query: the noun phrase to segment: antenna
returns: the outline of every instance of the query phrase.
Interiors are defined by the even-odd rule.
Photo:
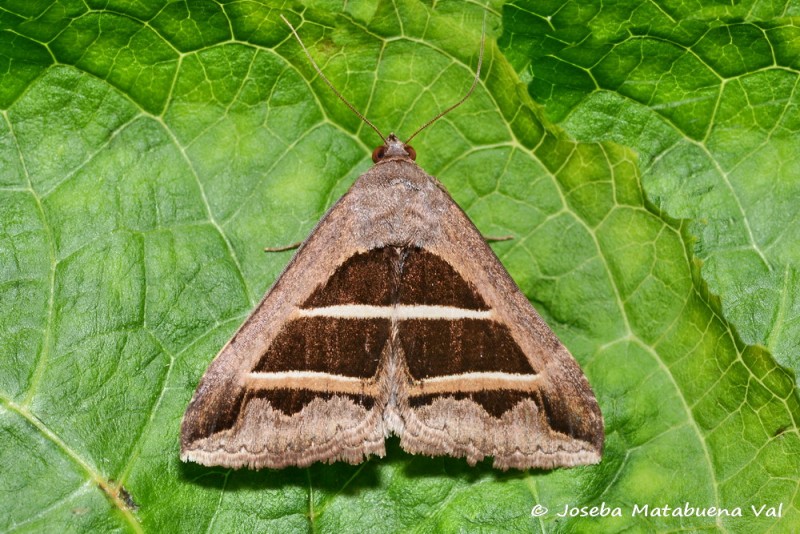
[[[327,78],[319,67],[302,41],[295,29],[285,16],[281,14],[281,18],[287,25],[300,45],[306,56],[320,77],[330,88],[334,93],[348,108],[377,133],[386,145],[386,139],[379,129],[360,112],[346,99],[342,95]],[[486,30],[486,13],[484,12],[480,50],[475,77],[470,88],[464,96],[457,102],[438,114],[418,128],[404,143],[406,145],[423,130],[451,111],[455,109],[465,102],[473,92],[479,82],[484,50]]]
[[[320,77],[331,89],[338,98],[346,105],[363,121],[374,130],[385,143],[386,139],[377,127],[361,113],[347,100],[340,93],[323,73],[311,55],[299,36],[295,29],[284,15],[281,13],[281,18],[289,27],[310,62]]]
[[[423,130],[451,111],[463,104],[473,92],[476,87],[479,80],[483,58],[486,30],[486,13],[484,12],[481,41],[478,63],[474,80],[470,88],[464,96],[457,102],[438,114],[415,131],[404,143],[407,144],[417,135]]]

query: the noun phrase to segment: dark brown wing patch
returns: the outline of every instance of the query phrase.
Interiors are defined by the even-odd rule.
[[[317,287],[310,297],[303,304],[302,308],[310,308],[349,304],[360,304],[382,306],[390,305],[392,300],[395,276],[394,269],[398,254],[397,250],[393,247],[386,247],[355,254],[338,267],[332,276],[323,284]]]
[[[243,411],[249,401],[256,398],[267,400],[273,409],[280,411],[285,415],[290,416],[299,412],[309,403],[315,399],[329,400],[336,395],[343,397],[348,398],[357,404],[367,409],[371,409],[374,405],[375,401],[373,397],[366,395],[354,395],[338,393],[330,393],[300,389],[292,389],[280,388],[282,389],[264,390],[258,390],[249,392],[245,401],[242,406]]]
[[[489,391],[473,392],[469,393],[457,392],[440,395],[418,395],[410,398],[409,403],[412,408],[419,408],[429,405],[435,400],[441,398],[451,398],[456,400],[467,399],[477,403],[493,417],[499,418],[506,412],[522,401],[531,398],[530,394],[523,392],[513,391],[509,391],[487,390]]]
[[[389,337],[391,322],[387,319],[340,318],[331,317],[301,317],[286,323],[253,370],[257,372],[311,371],[363,378],[373,377],[376,373],[381,353]]]
[[[489,319],[415,319],[401,322],[399,326],[400,340],[407,362],[411,376],[415,379],[419,379],[470,372],[497,372],[529,374],[535,373],[524,354],[511,337],[507,327]]]
[[[408,304],[448,306],[469,309],[477,309],[484,310],[488,309],[484,300],[473,285],[463,279],[452,266],[436,255],[419,248],[404,248],[398,259],[397,269],[402,273],[397,291],[398,295],[397,304]]]

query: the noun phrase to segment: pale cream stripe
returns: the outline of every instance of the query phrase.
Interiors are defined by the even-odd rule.
[[[498,372],[472,372],[462,374],[441,376],[420,380],[417,384],[410,387],[409,395],[415,395],[449,393],[462,392],[467,393],[488,390],[506,390],[532,392],[538,390],[539,375],[528,375]]]
[[[422,305],[411,305],[377,306],[369,305],[349,304],[314,308],[298,309],[298,315],[304,317],[364,318],[362,319],[380,318],[404,320],[411,319],[490,319],[494,317],[492,310],[477,310],[446,306]]]
[[[261,390],[291,388],[334,393],[377,395],[377,386],[373,383],[358,378],[320,372],[304,371],[287,371],[278,373],[252,372],[248,374],[246,384],[248,388]]]

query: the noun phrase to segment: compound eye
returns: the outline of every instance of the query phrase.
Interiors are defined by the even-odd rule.
[[[380,161],[385,155],[386,148],[384,144],[375,148],[372,154],[372,159],[374,163],[376,163]]]
[[[416,151],[409,145],[404,145],[404,148],[412,161],[416,161]]]

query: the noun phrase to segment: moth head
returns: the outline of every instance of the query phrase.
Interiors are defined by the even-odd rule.
[[[388,157],[403,157],[410,158],[412,161],[416,159],[416,152],[411,146],[403,142],[392,132],[385,140],[384,144],[376,147],[372,154],[372,159],[374,163],[377,163]]]

